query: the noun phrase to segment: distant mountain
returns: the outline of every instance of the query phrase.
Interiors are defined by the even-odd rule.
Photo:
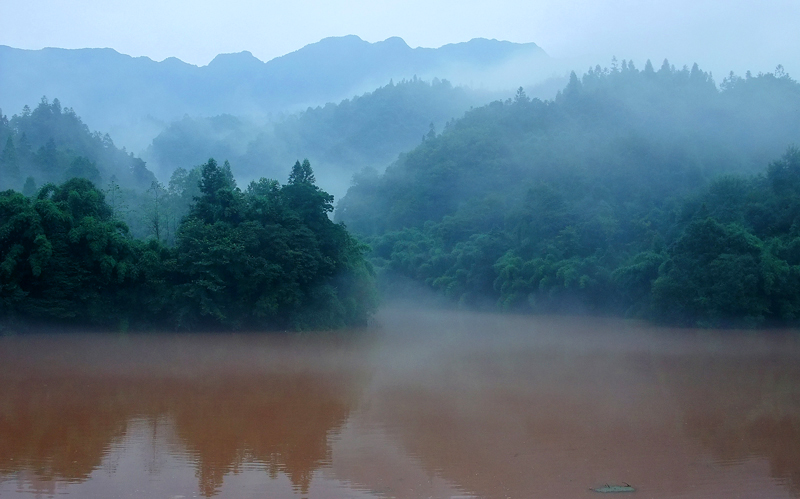
[[[72,103],[92,129],[106,130],[132,150],[142,150],[167,123],[186,115],[216,115],[224,113],[257,118],[340,100],[396,80],[415,76],[447,78],[457,84],[489,85],[512,67],[532,67],[549,61],[545,52],[534,43],[518,44],[504,41],[477,39],[433,49],[409,47],[402,39],[394,37],[381,42],[370,43],[352,35],[325,39],[264,63],[248,52],[219,55],[206,66],[198,67],[171,57],[159,63],[146,57],[131,57],[109,49],[61,49],[23,50],[0,45],[0,109],[19,109],[27,103],[36,102],[44,95]],[[509,87],[521,84],[514,80]]]

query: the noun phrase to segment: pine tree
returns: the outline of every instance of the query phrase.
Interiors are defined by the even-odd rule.
[[[298,160],[293,167],[288,180],[288,183],[293,185],[303,183],[315,184],[315,178],[308,159],[304,159],[302,165]]]
[[[36,183],[33,177],[29,176],[26,180],[24,184],[22,192],[25,196],[30,197],[34,196],[37,192]]]

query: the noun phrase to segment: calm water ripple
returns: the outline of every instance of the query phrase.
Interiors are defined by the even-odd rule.
[[[84,498],[284,497],[289,498],[466,498],[591,497],[590,488],[630,483],[643,498],[800,498],[800,335],[796,332],[752,332],[675,330],[613,319],[515,316],[428,311],[398,306],[384,310],[370,331],[312,335],[46,334],[0,338],[0,498],[69,496]]]

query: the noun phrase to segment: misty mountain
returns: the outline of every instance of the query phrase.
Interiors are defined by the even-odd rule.
[[[720,86],[698,67],[677,69],[666,61],[657,72],[649,62],[642,71],[626,61],[609,69],[594,68],[580,78],[576,74],[554,100],[529,99],[521,89],[515,98],[474,109],[400,158],[383,173],[363,171],[337,206],[336,217],[372,244],[374,264],[386,274],[411,278],[467,306],[493,305],[501,308],[541,312],[572,311],[642,315],[685,324],[755,324],[765,321],[794,321],[800,313],[800,155],[791,145],[800,143],[800,85],[779,68],[774,73],[727,77]]]
[[[435,49],[411,48],[400,38],[390,38],[382,42],[370,43],[352,35],[325,39],[273,60],[262,62],[248,52],[219,55],[206,66],[198,67],[171,57],[158,63],[146,57],[131,57],[109,49],[62,49],[22,50],[0,45],[0,107],[17,110],[27,103],[38,101],[43,95],[57,97],[79,109],[86,122],[94,129],[104,129],[135,151],[142,148],[169,122],[188,114],[205,116],[229,114],[262,118],[276,112],[299,109],[341,99],[384,85],[391,79],[399,80],[415,76],[448,78],[478,85],[491,83],[491,78],[502,78],[509,67],[532,67],[547,60],[546,54],[534,43],[518,44],[494,40],[476,39]]]
[[[609,189],[656,198],[680,194],[721,173],[758,171],[792,145],[800,142],[800,85],[783,72],[741,78],[731,74],[718,89],[712,77],[697,67],[678,69],[665,62],[657,72],[649,62],[642,71],[627,63],[609,70],[596,67],[580,78],[573,73],[569,83],[554,100],[530,99],[521,89],[513,100],[498,101],[473,109],[388,167],[384,175],[363,174],[337,209],[337,215],[362,234],[372,234],[414,226],[452,214],[478,200],[500,193],[507,197],[522,193],[534,183],[578,176],[607,185]],[[349,204],[366,202],[367,191],[376,193],[365,212]],[[364,226],[359,222],[361,215],[367,215]]]
[[[345,193],[353,174],[366,167],[381,169],[397,158],[398,154],[414,148],[432,129],[442,129],[448,121],[459,117],[472,106],[487,103],[494,94],[451,85],[448,81],[435,80],[428,82],[414,78],[383,86],[373,91],[335,104],[329,103],[277,119],[266,125],[258,125],[247,119],[225,114],[207,118],[186,117],[172,123],[159,134],[143,154],[149,165],[162,179],[167,179],[177,168],[190,168],[212,157],[231,162],[234,175],[243,183],[264,176],[277,179],[285,178],[295,161],[308,157],[314,165],[319,184],[338,198]]]

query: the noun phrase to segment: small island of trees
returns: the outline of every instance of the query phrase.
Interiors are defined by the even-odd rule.
[[[105,194],[86,178],[73,178],[59,185],[47,184],[32,198],[12,190],[0,193],[0,316],[6,324],[53,323],[118,328],[170,328],[178,330],[321,329],[365,324],[376,305],[373,271],[364,257],[365,247],[354,239],[343,226],[329,220],[333,198],[317,186],[309,161],[295,163],[287,184],[265,179],[252,182],[244,191],[237,187],[229,166],[211,159],[200,168],[199,193],[188,214],[180,221],[173,246],[169,246],[157,238],[136,239],[108,204]]]

